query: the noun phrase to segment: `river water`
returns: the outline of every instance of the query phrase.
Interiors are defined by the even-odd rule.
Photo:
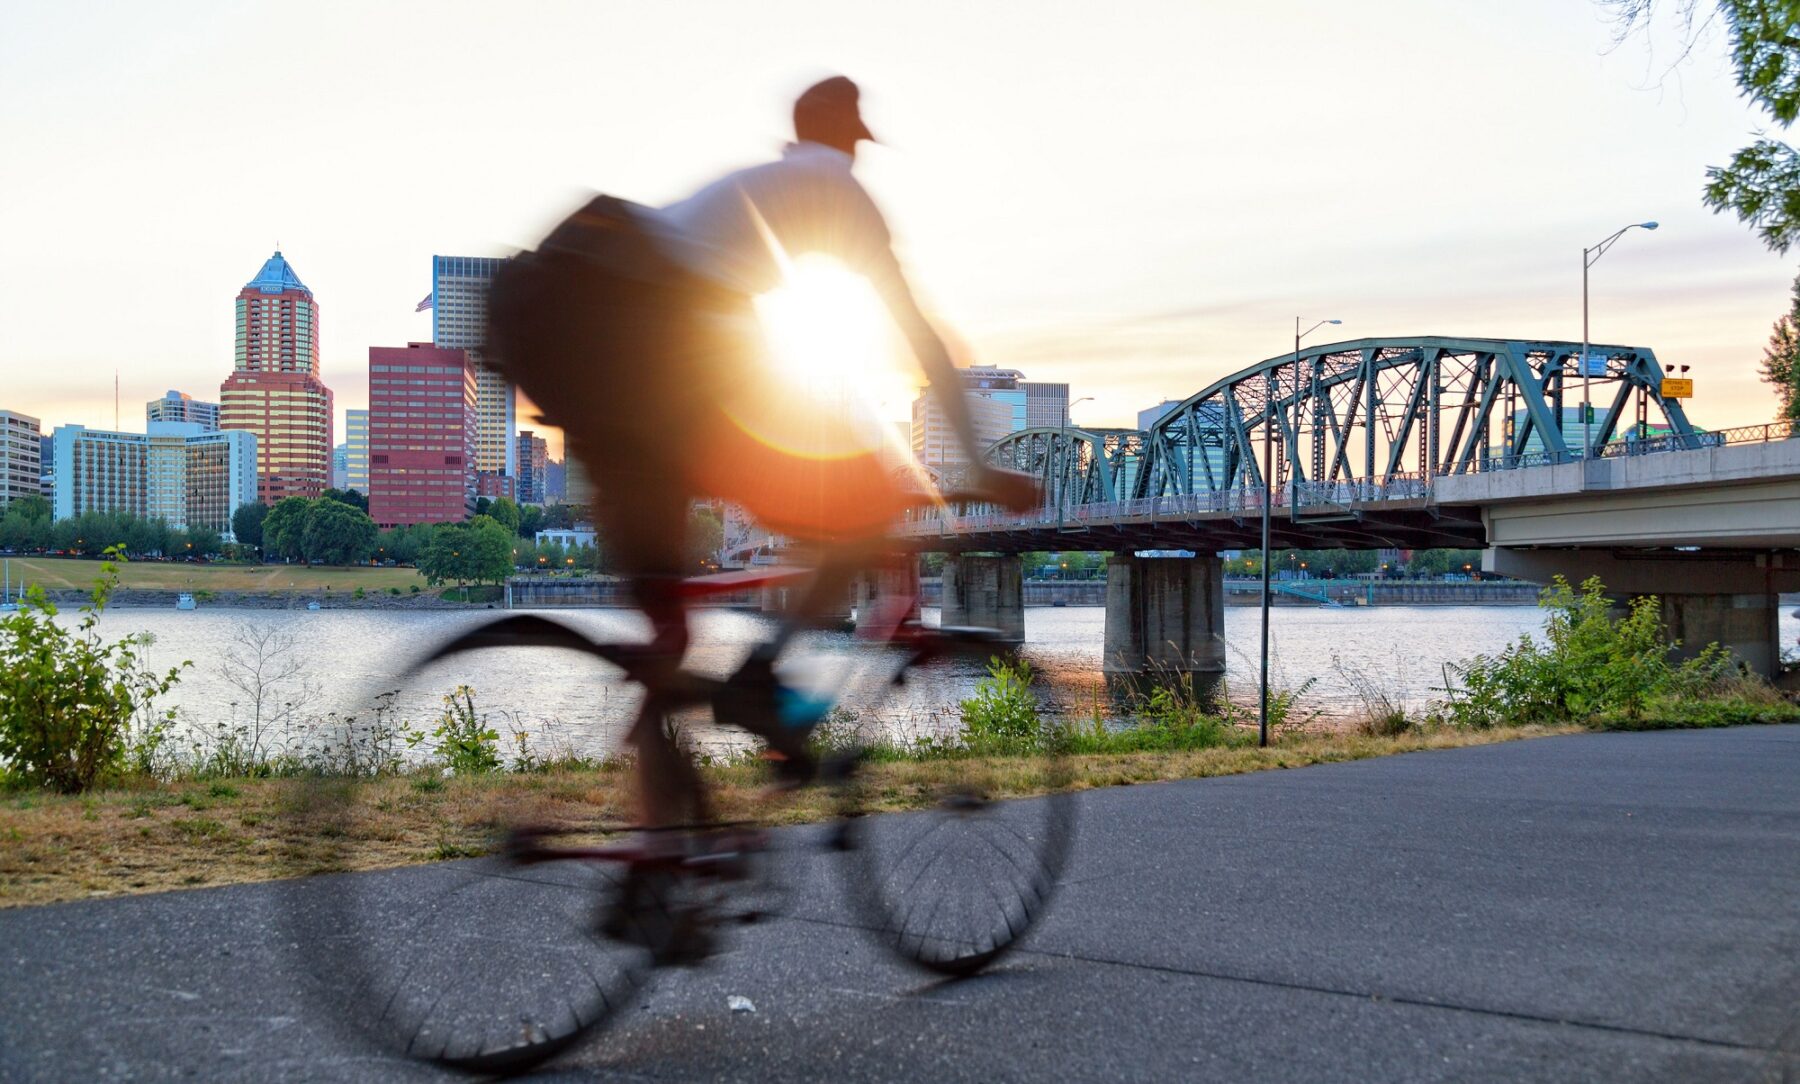
[[[289,658],[301,672],[274,696],[293,697],[303,678],[319,688],[307,711],[361,714],[379,691],[398,689],[398,714],[422,725],[436,717],[443,695],[461,683],[473,688],[479,710],[491,713],[503,734],[522,729],[546,744],[594,755],[613,750],[638,701],[635,690],[611,683],[606,665],[550,649],[509,649],[462,656],[398,682],[395,671],[442,639],[499,615],[494,612],[343,610],[281,611],[202,608],[193,612],[123,607],[106,612],[99,627],[107,638],[143,631],[155,637],[147,658],[157,668],[193,660],[172,697],[184,722],[206,728],[242,716],[248,704],[220,670],[244,624],[265,626],[293,640]],[[1379,607],[1336,609],[1284,606],[1272,610],[1272,676],[1276,687],[1305,688],[1299,708],[1323,725],[1356,719],[1364,711],[1359,686],[1376,689],[1417,709],[1441,694],[1447,663],[1494,651],[1541,627],[1542,613],[1534,607]],[[864,723],[898,737],[953,732],[958,704],[984,675],[980,658],[948,659],[917,669],[897,691],[884,685],[880,671],[848,634],[818,634],[805,643],[813,680],[834,685],[854,676],[844,702]],[[1086,715],[1106,703],[1100,669],[1105,611],[1099,607],[1027,608],[1024,656],[1039,676],[1038,691],[1048,710]],[[715,609],[697,614],[693,666],[722,677],[770,627],[761,615]],[[1256,687],[1257,609],[1226,608],[1227,696],[1241,704],[1252,703]],[[545,612],[597,636],[641,639],[646,627],[636,614],[618,610],[561,610]],[[699,723],[698,737],[715,747],[735,744],[729,736]],[[1794,644],[1800,621],[1784,611],[1782,642]]]

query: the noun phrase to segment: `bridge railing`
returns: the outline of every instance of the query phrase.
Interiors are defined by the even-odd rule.
[[[931,514],[918,517],[905,524],[901,533],[914,535],[942,533],[980,533],[985,531],[1084,526],[1094,522],[1218,515],[1242,516],[1261,515],[1264,494],[1260,488],[1236,488],[1200,493],[1083,504],[1063,509],[1043,508],[1020,513],[981,511],[962,514]],[[1325,507],[1352,510],[1361,503],[1427,499],[1430,491],[1430,478],[1418,473],[1406,473],[1385,480],[1326,483],[1284,483],[1273,490],[1270,509],[1286,509],[1296,500],[1299,509]]]

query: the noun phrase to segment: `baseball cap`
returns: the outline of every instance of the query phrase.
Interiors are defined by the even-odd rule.
[[[859,105],[860,92],[855,83],[845,76],[834,76],[821,81],[806,89],[797,99],[794,106],[794,121],[797,129],[837,129],[858,139],[876,141],[860,115]]]

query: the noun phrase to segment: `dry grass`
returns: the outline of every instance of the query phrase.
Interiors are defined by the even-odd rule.
[[[339,567],[288,565],[246,565],[173,562],[123,562],[119,564],[120,587],[129,589],[198,590],[264,592],[318,592],[327,587],[347,593],[360,586],[370,593],[396,587],[405,592],[414,584],[424,591],[426,583],[414,568],[361,566]],[[50,590],[67,589],[89,590],[99,573],[99,561],[71,558],[9,557],[13,583],[27,582]]]
[[[297,780],[239,780],[144,785],[74,797],[25,792],[0,799],[0,907],[284,878],[327,869],[388,867],[484,853],[503,823],[586,826],[625,821],[632,807],[628,773],[612,768],[538,774],[505,774],[444,779],[426,774],[320,786]],[[1442,731],[1385,738],[1354,734],[1294,735],[1266,749],[1243,748],[1075,757],[1065,764],[1077,789],[1233,774],[1574,732],[1578,727],[1532,728],[1475,732]],[[942,782],[975,777],[992,793],[1010,797],[1041,793],[1049,783],[1043,761],[1033,757],[887,762],[870,766],[864,777],[870,807],[895,811],[921,807]],[[787,825],[831,817],[831,794],[819,788],[770,800],[755,766],[706,767],[721,817]]]

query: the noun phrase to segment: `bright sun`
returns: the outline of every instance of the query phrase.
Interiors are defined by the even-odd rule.
[[[755,299],[770,351],[771,362],[784,382],[820,402],[836,402],[851,394],[867,393],[873,383],[879,382],[891,366],[891,329],[886,310],[867,280],[830,258],[807,253],[788,264],[783,285]]]

